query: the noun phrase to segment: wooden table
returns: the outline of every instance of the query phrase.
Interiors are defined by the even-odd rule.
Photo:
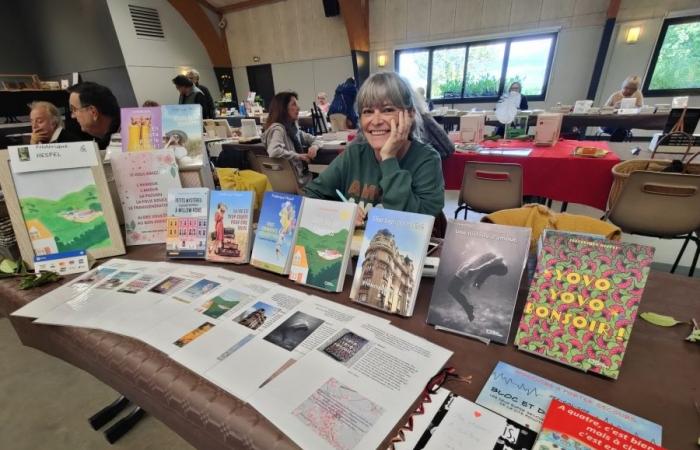
[[[425,322],[433,279],[422,279],[413,318],[400,318],[362,307],[347,300],[351,283],[346,283],[343,293],[332,294],[298,286],[284,277],[261,271],[251,266],[225,265],[228,269],[265,279],[390,319],[395,325],[455,352],[447,364],[456,368],[459,374],[472,376],[472,384],[448,384],[448,388],[474,401],[498,361],[503,361],[574,389],[663,426],[663,446],[676,450],[697,450],[698,418],[693,401],[700,401],[700,345],[684,341],[689,327],[659,328],[639,319],[634,326],[619,379],[615,381],[588,374],[516,350],[513,346],[489,345],[435,330]],[[162,421],[197,448],[289,449],[297,447],[254,409],[171,360],[164,354],[136,340],[105,332],[78,328],[35,325],[28,319],[12,317],[11,321],[23,343],[57,357],[87,371],[126,396]],[[683,320],[700,317],[700,280],[659,272],[651,272],[639,310],[668,314]],[[18,291],[15,280],[1,280],[0,285],[0,314],[8,314],[50,289],[46,288],[32,291]],[[129,247],[127,258],[146,260],[160,260],[164,254],[164,245]],[[522,284],[511,335],[513,336],[525,301],[527,286]]]

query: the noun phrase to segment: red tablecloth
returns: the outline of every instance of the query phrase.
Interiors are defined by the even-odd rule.
[[[484,142],[483,147],[502,148],[533,148],[528,157],[522,157],[503,155],[490,155],[474,153],[455,153],[443,162],[443,171],[446,189],[458,190],[461,186],[465,164],[469,161],[515,163],[523,166],[523,195],[539,196],[565,202],[585,204],[605,211],[609,191],[613,181],[611,168],[621,160],[615,153],[611,152],[603,158],[576,157],[571,154],[577,146],[588,146],[609,149],[605,141],[586,141],[560,140],[554,147],[534,147],[532,143],[514,142]]]

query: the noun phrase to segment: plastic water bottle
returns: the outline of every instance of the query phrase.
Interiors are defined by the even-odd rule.
[[[246,110],[245,105],[242,101],[239,106],[239,114],[242,116],[246,116],[247,114]]]

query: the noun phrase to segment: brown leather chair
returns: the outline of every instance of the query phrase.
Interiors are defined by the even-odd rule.
[[[464,218],[466,221],[468,210],[483,213],[490,213],[504,209],[517,208],[522,206],[522,168],[519,164],[475,162],[466,162],[458,203],[458,207],[455,211],[455,219],[461,210],[464,210]]]
[[[630,174],[619,195],[618,199],[606,214],[606,219],[621,228],[623,232],[666,239],[686,239],[671,272],[674,272],[686,247],[689,240],[693,240],[697,247],[691,266],[689,275],[692,276],[700,254],[700,239],[693,233],[700,228],[700,175],[644,171],[635,171]]]

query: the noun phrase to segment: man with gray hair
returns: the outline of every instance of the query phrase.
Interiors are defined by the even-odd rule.
[[[80,141],[79,137],[72,134],[62,127],[62,119],[59,111],[56,106],[49,102],[41,101],[35,101],[30,106],[30,120],[32,128],[30,143],[35,144],[71,142]]]
[[[208,111],[203,111],[204,118],[215,118],[215,106],[214,101],[209,89],[205,86],[199,83],[200,75],[198,71],[194,69],[190,69],[186,74],[186,76],[195,86],[201,90],[204,95],[205,99],[206,108],[204,108]]]

